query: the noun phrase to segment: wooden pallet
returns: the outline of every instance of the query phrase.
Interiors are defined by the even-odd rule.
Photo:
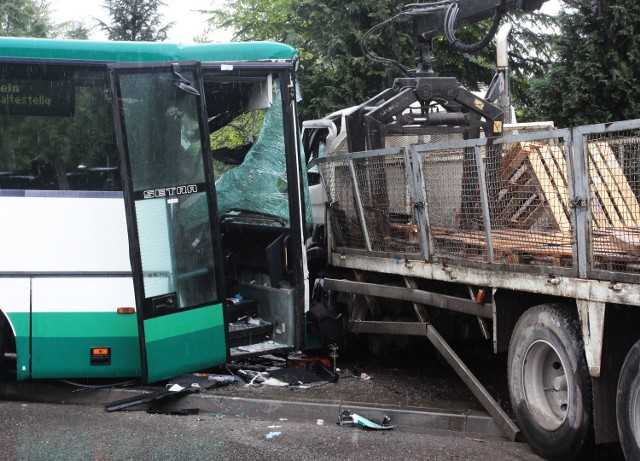
[[[620,229],[640,226],[640,207],[623,171],[613,153],[609,143],[603,140],[588,143],[589,171],[591,181],[591,194],[593,201],[592,214],[595,228],[604,228],[611,227]]]
[[[495,262],[513,264],[547,264],[558,267],[568,267],[572,266],[573,244],[573,237],[570,231],[537,232],[509,229],[492,232],[492,240]],[[432,238],[436,242],[436,252],[449,257],[455,256],[488,262],[486,235],[484,231],[431,228]],[[593,234],[593,257],[601,265],[611,265],[615,263],[637,263],[640,255],[640,229],[627,230],[624,235],[625,244],[621,245],[622,238],[613,230],[598,231]],[[447,254],[441,251],[448,248]]]
[[[515,144],[503,157],[499,176],[501,183],[506,185],[502,189],[498,208],[502,214],[501,218],[519,228],[525,228],[537,219],[543,209],[551,216],[556,228],[560,230],[571,230],[566,160],[562,147],[531,142]],[[623,229],[640,226],[640,205],[613,153],[609,143],[602,141],[588,143],[589,170],[591,189],[591,198],[590,203],[594,229],[605,229],[610,228]],[[514,213],[513,202],[523,204]]]
[[[530,229],[543,213],[547,213],[555,228],[562,231],[567,231],[571,229],[568,206],[569,202],[565,159],[562,149],[557,146],[550,146],[537,143],[517,143],[502,157],[499,175],[500,182],[503,186],[499,193],[496,209],[499,213],[497,222],[504,223],[508,226],[523,229]]]

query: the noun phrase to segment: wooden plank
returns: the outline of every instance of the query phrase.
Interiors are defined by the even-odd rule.
[[[621,220],[616,207],[615,203],[610,194],[610,192],[605,181],[607,178],[601,176],[599,169],[599,164],[595,155],[590,149],[588,149],[589,167],[589,172],[592,191],[592,197],[595,197],[600,204],[606,217],[606,222],[599,223],[601,228],[604,223],[606,228],[607,226],[623,228],[624,224]]]
[[[629,226],[640,226],[640,206],[637,199],[626,178],[623,171],[613,153],[610,145],[604,141],[599,143],[589,143],[590,152],[592,149],[596,157],[602,159],[602,169],[606,175],[610,178],[612,188],[616,190],[618,201],[618,206],[625,217],[625,223]]]
[[[567,172],[566,161],[563,148],[557,146],[541,146],[539,150],[542,160],[547,168],[553,182],[555,190],[559,198],[561,208],[558,212],[562,211],[567,219],[566,222],[570,223],[569,217],[569,205],[570,201],[566,176]],[[570,224],[569,227],[562,230],[570,230]]]
[[[618,187],[607,166],[605,161],[595,143],[591,143],[588,147],[589,151],[590,167],[591,174],[596,177],[592,178],[592,181],[600,181],[602,185],[600,194],[604,194],[611,200],[611,205],[607,209],[607,213],[611,215],[615,213],[616,216],[622,226],[631,225],[632,218],[627,209]],[[615,221],[610,215],[609,220],[613,226]]]
[[[568,232],[537,232],[512,229],[493,232],[494,251],[497,261],[512,264],[526,264],[534,261],[555,266],[566,266],[571,264],[573,236]],[[620,232],[613,230],[595,231],[593,240],[594,256],[601,267],[631,263],[637,262],[640,255],[640,228],[627,232]],[[483,231],[463,231],[457,232],[450,229],[432,228],[432,235],[443,242],[447,241],[456,243],[461,256],[477,259],[486,255],[486,244]],[[617,239],[624,240],[626,247],[622,248]]]
[[[528,152],[522,144],[518,143],[513,145],[504,155],[501,159],[500,164],[500,176],[505,179],[510,179],[521,166],[528,156]]]
[[[497,211],[498,217],[503,224],[513,224],[518,226],[522,226],[523,222],[527,221],[527,216],[520,216],[527,210],[523,209],[523,204],[535,201],[536,206],[542,202],[542,198],[537,194],[540,188],[536,180],[528,175],[520,177],[520,183],[510,183],[509,187],[501,201],[498,202],[498,207]]]
[[[560,230],[571,230],[570,223],[563,209],[561,197],[552,180],[543,162],[539,149],[532,149],[529,154],[529,162],[538,180],[545,198],[550,208],[550,210],[556,224]]]

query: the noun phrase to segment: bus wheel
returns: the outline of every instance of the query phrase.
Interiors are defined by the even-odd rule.
[[[627,355],[621,370],[618,382],[616,404],[617,423],[620,441],[625,458],[629,460],[636,460],[640,459],[640,340],[631,349]]]
[[[534,451],[543,458],[568,460],[578,458],[592,443],[592,385],[587,366],[577,315],[570,307],[557,304],[545,304],[530,308],[519,319],[512,334],[509,350],[508,365],[508,381],[513,410],[523,435]]]

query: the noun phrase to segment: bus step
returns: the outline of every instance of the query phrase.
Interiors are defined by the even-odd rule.
[[[257,301],[253,300],[246,300],[236,300],[235,301],[227,300],[225,307],[226,318],[232,321],[236,321],[244,317],[256,315],[258,311]]]
[[[255,344],[269,339],[273,331],[273,324],[257,317],[250,317],[237,322],[230,322],[228,325],[228,339],[230,347],[235,347],[240,345]]]
[[[256,344],[231,347],[229,350],[229,355],[232,360],[242,359],[250,357],[272,354],[291,351],[292,347],[288,345],[271,340],[267,340]]]

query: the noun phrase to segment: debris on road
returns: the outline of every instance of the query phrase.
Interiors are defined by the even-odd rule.
[[[283,433],[279,431],[273,431],[266,434],[265,438],[268,440],[270,440],[276,437],[278,437]]]
[[[366,428],[378,430],[387,430],[392,429],[395,426],[389,425],[390,419],[388,416],[384,416],[383,420],[381,424],[376,423],[372,421],[354,413],[348,410],[342,410],[339,415],[339,419],[337,424],[341,426],[352,427],[356,425]]]

